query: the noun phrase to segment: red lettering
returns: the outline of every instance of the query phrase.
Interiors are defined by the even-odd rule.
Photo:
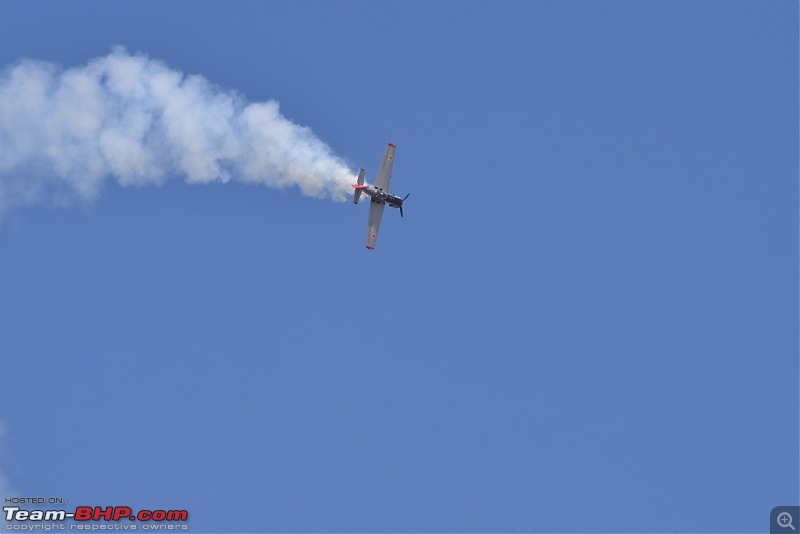
[[[78,521],[89,521],[92,517],[92,508],[87,506],[76,507],[73,520]]]
[[[130,516],[132,512],[132,508],[125,506],[121,506],[114,509],[113,520],[118,521],[123,518]]]
[[[167,515],[167,521],[184,521],[188,520],[188,512],[185,510],[170,510]]]
[[[113,516],[114,508],[110,506],[103,509],[99,506],[94,508],[94,512],[92,518],[95,521],[99,521],[101,518],[107,521],[111,520]]]

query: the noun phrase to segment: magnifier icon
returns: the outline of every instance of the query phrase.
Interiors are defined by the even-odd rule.
[[[795,531],[795,528],[792,523],[792,515],[787,512],[783,512],[778,515],[776,519],[779,526],[783,528],[789,527],[793,531]]]

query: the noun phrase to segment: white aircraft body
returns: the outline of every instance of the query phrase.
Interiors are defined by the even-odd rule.
[[[408,194],[403,198],[389,194],[388,190],[396,146],[390,143],[387,147],[374,185],[364,184],[365,169],[360,169],[354,194],[354,203],[358,203],[362,193],[368,195],[371,200],[367,231],[366,248],[374,249],[385,205],[400,209],[401,218],[403,214],[402,206]]]

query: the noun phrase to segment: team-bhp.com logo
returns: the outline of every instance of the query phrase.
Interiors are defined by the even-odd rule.
[[[154,522],[160,525],[170,522],[186,522],[188,518],[188,510],[142,510],[134,512],[132,508],[127,506],[111,506],[103,507],[77,506],[73,512],[61,509],[53,510],[24,510],[17,506],[4,506],[5,520],[16,522],[56,522],[69,520],[82,523],[70,525],[70,529],[76,528],[80,530],[88,529],[97,530],[97,525],[91,526],[91,523],[131,521],[147,522],[142,528],[147,530],[149,522]],[[183,524],[177,528],[188,529],[187,525]],[[151,529],[164,529],[152,524]],[[86,521],[90,524],[82,524]]]

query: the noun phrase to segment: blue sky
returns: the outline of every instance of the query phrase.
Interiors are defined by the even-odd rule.
[[[391,190],[408,197],[404,219],[387,210],[375,252],[364,249],[367,207],[304,197],[296,190],[237,184],[185,185],[178,175],[161,187],[122,187],[109,181],[97,201],[60,207],[49,201],[9,211],[0,222],[0,421],[3,425],[0,470],[14,496],[62,496],[75,503],[189,510],[194,531],[752,532],[765,530],[772,506],[798,503],[798,10],[796,2],[573,2],[340,2],[4,3],[0,5],[0,65],[31,57],[73,68],[123,45],[256,101],[277,100],[285,117],[310,128],[341,158],[373,179],[387,141],[398,145]]]

